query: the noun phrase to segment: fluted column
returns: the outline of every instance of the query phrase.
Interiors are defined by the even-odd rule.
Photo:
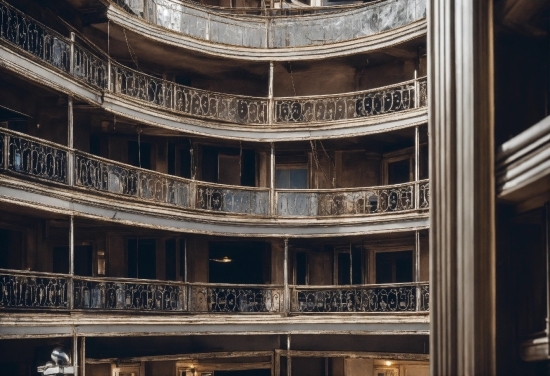
[[[430,358],[432,375],[494,375],[496,366],[495,355],[495,286],[494,191],[493,102],[492,1],[464,0],[430,0],[428,6],[429,111],[431,208],[430,247],[430,311],[431,325]]]

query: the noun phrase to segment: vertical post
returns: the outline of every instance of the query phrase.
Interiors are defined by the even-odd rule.
[[[68,117],[67,134],[68,146],[69,150],[67,156],[67,182],[69,186],[73,186],[75,181],[74,177],[75,171],[74,164],[75,160],[74,149],[74,125],[73,102],[73,98],[70,96],[68,96],[68,111],[67,115]]]
[[[431,205],[430,216],[430,375],[497,375],[496,348],[497,321],[496,294],[494,126],[493,1],[463,0],[428,0],[428,92]]]
[[[76,33],[72,32],[70,34],[70,42],[71,40],[70,47],[70,55],[69,59],[70,59],[69,67],[69,71],[71,75],[74,75],[74,61],[75,63],[74,54],[74,50],[75,34]]]
[[[414,176],[414,208],[419,210],[420,203],[420,199],[419,195],[420,191],[419,183],[420,165],[420,139],[419,128],[418,124],[415,128],[415,153]]]
[[[546,202],[544,213],[545,233],[545,237],[546,259],[546,268],[547,298],[547,312],[546,325],[547,329],[546,331],[549,341],[550,339],[550,202]],[[550,357],[550,346],[548,346],[548,354]]]
[[[9,166],[9,159],[8,161],[9,155],[9,147],[10,143],[9,141],[11,136],[7,133],[4,133],[4,141],[3,139],[4,145],[3,155],[4,163],[3,169],[8,170]]]
[[[70,276],[68,288],[68,302],[69,308],[71,311],[74,307],[74,300],[73,302],[74,296],[74,216],[72,215],[70,216],[69,237],[69,274]]]
[[[414,280],[416,284],[416,310],[419,311],[421,304],[421,294],[422,290],[419,284],[420,280],[420,254],[421,250],[420,245],[420,233],[417,229],[415,232],[415,250],[414,254],[415,258],[414,271]]]
[[[184,282],[187,283],[188,281],[188,269],[187,250],[187,238],[184,238]]]
[[[414,77],[414,107],[416,108],[420,107],[419,102],[419,87],[418,82],[417,71],[415,68]]]
[[[289,281],[288,274],[288,238],[284,238],[284,263],[283,267],[284,291],[284,311],[287,315],[288,314],[290,310],[290,304],[289,306],[290,298],[289,286],[288,279]]]
[[[291,337],[290,333],[288,334],[287,335],[287,376],[291,376],[292,372],[292,371],[291,362],[292,364],[291,357]]]
[[[269,67],[269,73],[268,94],[269,105],[268,112],[268,123],[269,125],[273,125],[274,121],[274,98],[273,94],[274,92],[273,88],[274,82],[274,64],[271,60]]]
[[[276,216],[277,214],[276,210],[277,206],[277,199],[275,189],[275,146],[273,142],[271,143],[270,160],[270,212],[271,216]]]
[[[74,375],[79,375],[78,358],[79,358],[78,347],[78,337],[74,332],[73,334],[73,341],[72,360],[72,364],[74,368]]]
[[[85,337],[81,337],[80,356],[80,364],[81,362],[80,371],[80,376],[85,376],[85,366],[86,362],[85,347]]]
[[[352,249],[352,245],[350,242],[349,247],[349,263],[350,261],[349,271],[350,285],[354,284],[353,283],[353,262]]]

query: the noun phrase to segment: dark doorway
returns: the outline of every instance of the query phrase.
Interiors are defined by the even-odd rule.
[[[4,229],[0,229],[0,268],[11,269],[20,269],[22,265],[22,236],[20,232],[12,231]]]
[[[137,141],[128,141],[128,164],[136,167],[140,167],[146,169],[151,169],[151,144],[142,142],[138,143]]]
[[[209,242],[209,282],[214,283],[255,284],[260,284],[269,283],[270,279],[270,248],[268,243],[262,242]]]
[[[405,183],[410,181],[410,161],[408,158],[399,161],[388,163],[388,185],[396,184]]]
[[[84,276],[93,276],[93,247],[89,245],[85,246],[75,246],[74,257],[74,268],[75,275]]]
[[[128,242],[128,278],[149,279],[156,279],[156,239],[130,239]]]
[[[53,273],[69,274],[69,247],[64,246],[62,247],[53,247]]]
[[[397,283],[412,282],[413,276],[413,251],[399,251],[397,252],[382,252],[376,253],[376,284],[391,283]]]

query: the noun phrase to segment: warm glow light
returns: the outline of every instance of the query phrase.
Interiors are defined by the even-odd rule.
[[[392,362],[390,361],[386,361],[385,364],[387,366],[391,366],[392,364]]]
[[[211,261],[223,263],[227,263],[232,262],[232,259],[228,258],[230,257],[225,256],[221,259],[210,259]]]

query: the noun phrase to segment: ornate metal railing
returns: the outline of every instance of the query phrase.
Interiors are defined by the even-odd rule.
[[[190,181],[165,174],[138,168],[82,153],[75,152],[75,185],[96,190],[131,196],[145,200],[165,203],[185,208],[189,207],[190,189],[191,191]]]
[[[73,53],[73,75],[91,85],[101,89],[107,89],[109,70],[107,60],[99,57],[89,51],[85,48],[75,43]]]
[[[393,285],[336,286],[293,286],[291,292],[291,311],[303,313],[312,312],[397,312],[428,311],[427,295],[429,296],[429,285],[409,284],[395,284]],[[419,293],[422,298],[419,305],[417,301]]]
[[[0,38],[28,52],[34,56],[64,71],[69,72],[70,68],[70,46],[71,42],[60,34],[45,26],[4,2],[0,2]]]
[[[187,1],[169,0],[114,0],[118,4],[122,4],[126,11],[164,28],[200,39],[228,45],[257,48],[272,48],[301,47],[341,42],[375,34],[403,26],[424,18],[426,14],[426,0],[387,0],[374,2],[360,7],[340,8],[301,9],[297,14],[312,13],[306,17],[292,17],[287,10],[276,9],[268,11],[268,16],[225,14],[228,10],[200,6]],[[243,12],[239,8],[230,13]]]
[[[414,198],[415,182],[389,186],[348,189],[312,190],[295,190],[285,189],[276,191],[277,212],[278,216],[329,216],[365,214],[374,214],[409,211],[415,209]]]
[[[402,111],[418,107],[415,101],[415,92],[416,84],[414,80],[403,83],[359,92],[333,95],[302,97],[275,98],[275,123],[302,123],[347,120]]]
[[[25,272],[10,270],[0,270],[0,308],[35,309],[69,309],[68,296],[69,280],[68,276],[56,274],[32,272]]]
[[[419,284],[419,296],[418,311],[429,311],[429,283]]]
[[[429,180],[424,180],[419,182],[418,181],[418,185],[419,203],[418,204],[420,209],[425,209],[429,208]]]
[[[8,133],[4,130],[3,138],[7,138],[7,149],[4,153],[7,151],[7,157],[5,161],[7,164],[6,168],[11,171],[20,174],[61,183],[67,183],[67,164],[68,150],[62,146],[32,137],[15,134],[15,132]]]
[[[230,213],[239,213],[261,215],[269,215],[269,188],[244,187],[236,186],[227,186],[201,182],[196,182],[196,208],[204,210],[215,211]]]
[[[150,281],[119,278],[89,278],[75,277],[73,293],[74,297],[74,308],[88,310],[118,310],[141,311],[186,311],[186,285],[181,283],[162,281]]]
[[[181,85],[145,74],[117,64],[112,64],[115,85],[113,91],[151,104],[189,115],[236,123],[251,124],[267,124],[269,104],[267,98],[259,98],[225,94],[197,89]]]
[[[228,313],[251,312],[283,312],[284,308],[284,300],[283,298],[284,290],[282,286],[265,285],[223,285],[201,284],[191,284],[189,287],[189,312],[213,312]]]

